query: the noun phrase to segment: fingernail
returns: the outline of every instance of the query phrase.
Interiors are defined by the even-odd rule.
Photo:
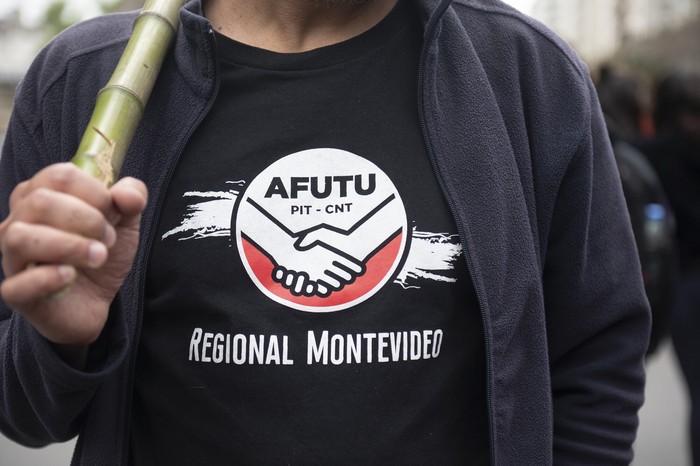
[[[75,276],[75,269],[71,266],[67,265],[63,265],[58,267],[58,273],[61,279],[66,283],[72,282]]]
[[[89,266],[93,267],[97,267],[101,265],[107,253],[106,247],[103,243],[97,242],[92,242],[89,247],[88,254],[88,262]]]

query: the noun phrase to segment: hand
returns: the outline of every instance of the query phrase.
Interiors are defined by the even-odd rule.
[[[293,246],[298,250],[305,251],[320,245],[325,245],[333,248],[337,250],[347,251],[351,248],[347,247],[352,244],[351,235],[345,232],[335,231],[325,227],[321,228],[315,228],[303,233],[302,235],[298,237]]]
[[[272,273],[272,278],[295,295],[328,297],[332,291],[339,291],[365,272],[364,264],[349,256],[343,255],[320,246],[301,251],[282,241],[278,241],[271,250],[265,252],[275,258],[276,264]]]
[[[318,246],[312,250],[307,250],[290,257],[284,257],[285,265],[276,265],[273,270],[272,275],[273,280],[279,283],[294,295],[314,296],[327,297],[334,291],[340,291],[348,284],[354,282],[356,278],[365,272],[365,265],[350,257],[336,253],[322,247]]]
[[[272,220],[272,216],[256,203],[249,200],[240,208],[245,210],[246,225],[252,227],[241,230],[241,235],[254,243],[259,250],[272,260],[274,266],[271,278],[296,296],[313,296],[328,297],[332,292],[342,290],[346,285],[351,283],[366,270],[363,262],[344,252],[322,244],[309,244],[303,249],[295,246],[304,239],[295,239],[289,229],[281,227],[278,223]]]
[[[0,225],[0,249],[5,280],[0,286],[0,294],[5,302],[29,321],[39,333],[53,343],[67,347],[86,347],[98,338],[106,322],[110,305],[132,266],[138,243],[140,218],[147,201],[147,190],[142,182],[132,178],[124,178],[108,190],[92,177],[70,163],[49,166],[15,188],[10,197],[10,214]]]

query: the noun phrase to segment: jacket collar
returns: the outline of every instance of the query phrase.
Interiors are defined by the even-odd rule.
[[[206,100],[212,95],[216,84],[216,53],[211,23],[203,16],[202,0],[187,0],[180,12],[180,25],[176,39],[175,52],[175,59],[177,67],[190,87],[196,95]],[[445,10],[452,0],[414,0],[418,8],[423,23],[426,27],[435,15]]]

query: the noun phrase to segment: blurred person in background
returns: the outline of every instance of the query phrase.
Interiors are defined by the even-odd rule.
[[[653,134],[653,129],[648,101],[642,76],[632,70],[613,63],[608,63],[600,66],[595,83],[601,105],[611,136],[618,140],[634,143]]]
[[[659,178],[645,154],[636,147],[651,133],[652,129],[649,123],[650,113],[644,101],[641,78],[633,72],[612,64],[606,64],[600,68],[596,82],[596,87],[611,141],[623,188],[641,263],[646,293],[652,309],[652,328],[647,356],[653,354],[665,338],[669,335],[678,280],[678,252],[675,237],[675,219],[666,194]]]
[[[655,93],[654,119],[656,127],[656,136],[643,146],[664,185],[677,220],[677,236],[680,254],[681,279],[677,294],[671,333],[676,353],[689,390],[691,409],[690,433],[694,465],[700,465],[700,337],[700,238],[700,69],[680,69],[671,72],[660,81]]]

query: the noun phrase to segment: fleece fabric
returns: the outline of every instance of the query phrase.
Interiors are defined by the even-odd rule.
[[[644,387],[643,357],[647,346],[650,320],[629,220],[607,134],[586,66],[561,40],[541,25],[497,0],[417,0],[425,30],[420,67],[418,100],[424,137],[437,177],[455,218],[482,316],[486,354],[491,460],[494,465],[629,464]],[[173,52],[169,54],[121,173],[143,179],[151,191],[137,261],[113,306],[108,324],[92,351],[87,371],[70,369],[24,319],[0,302],[0,431],[24,445],[39,446],[79,436],[73,465],[119,465],[127,462],[133,371],[141,324],[146,267],[163,196],[186,141],[214,103],[218,85],[215,36],[198,0],[189,0],[181,11],[181,23]],[[0,164],[0,217],[8,216],[8,197],[14,185],[51,163],[68,160],[76,149],[99,89],[105,84],[128,39],[135,13],[100,17],[68,29],[41,52],[20,85]]]

